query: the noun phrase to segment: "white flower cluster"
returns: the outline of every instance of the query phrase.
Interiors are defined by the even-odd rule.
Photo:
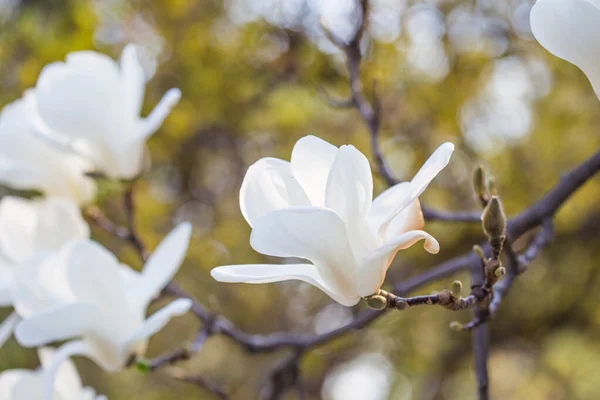
[[[112,179],[133,179],[141,173],[145,157],[145,142],[160,126],[180,97],[179,89],[171,89],[147,118],[140,117],[146,79],[138,58],[138,49],[131,44],[125,48],[118,63],[103,54],[87,51],[68,54],[65,62],[52,63],[44,68],[34,89],[27,90],[22,98],[6,106],[0,114],[0,183],[17,190],[35,190],[43,195],[34,199],[6,196],[0,200],[0,306],[15,309],[0,325],[0,347],[13,333],[20,346],[39,347],[59,341],[67,341],[55,351],[49,348],[39,348],[41,367],[38,371],[16,369],[0,373],[0,400],[85,400],[100,399],[92,389],[83,388],[70,356],[85,355],[107,371],[121,370],[132,357],[144,355],[149,337],[164,327],[171,318],[187,312],[191,306],[190,299],[178,299],[146,318],[146,310],[149,304],[174,276],[185,256],[191,233],[190,223],[181,223],[162,242],[148,259],[141,273],[123,264],[109,251],[90,238],[90,230],[78,207],[91,203],[95,194],[95,181],[86,174],[94,172]]]

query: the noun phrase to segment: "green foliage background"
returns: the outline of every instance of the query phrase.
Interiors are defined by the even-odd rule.
[[[318,92],[320,87],[342,97],[348,93],[346,72],[340,59],[322,53],[300,34],[259,23],[236,27],[227,22],[222,2],[214,0],[177,0],[133,1],[113,7],[127,28],[122,39],[110,45],[94,39],[99,23],[96,2],[74,0],[24,1],[0,24],[0,106],[18,98],[25,89],[33,86],[42,67],[74,50],[95,49],[117,57],[130,34],[136,34],[133,20],[137,14],[152,22],[168,49],[148,86],[144,111],[148,112],[170,86],[182,88],[182,101],[149,143],[153,164],[136,191],[139,227],[144,240],[153,248],[178,220],[189,219],[195,224],[190,253],[175,280],[203,303],[249,332],[314,332],[315,318],[331,301],[319,291],[300,283],[252,286],[218,284],[208,273],[216,265],[269,261],[251,250],[248,241],[250,230],[238,209],[238,190],[246,167],[264,155],[288,159],[295,140],[311,132],[337,145],[351,143],[370,156],[369,135],[356,110],[330,109]],[[540,197],[565,172],[594,152],[600,144],[600,104],[583,74],[577,68],[550,55],[534,41],[511,35],[509,48],[502,56],[538,57],[545,60],[554,77],[550,94],[534,103],[534,124],[529,134],[498,152],[481,153],[464,139],[456,117],[462,105],[480,91],[487,80],[492,59],[484,54],[454,52],[449,43],[450,71],[443,81],[433,84],[407,73],[405,54],[396,48],[407,39],[402,34],[395,44],[372,43],[362,68],[364,83],[377,80],[383,108],[382,138],[384,151],[398,176],[409,178],[439,143],[450,140],[458,146],[452,162],[421,198],[424,204],[447,210],[477,210],[470,188],[470,170],[478,163],[486,164],[495,176],[508,214],[515,214]],[[600,181],[593,179],[557,213],[555,241],[517,282],[491,325],[491,389],[495,399],[595,399],[600,391],[600,280],[598,264],[600,257]],[[389,313],[367,329],[351,333],[310,353],[301,363],[309,399],[321,398],[323,380],[336,366],[363,353],[382,352],[393,364],[391,399],[475,399],[470,336],[449,331],[448,324],[453,320],[468,321],[470,313],[455,314],[434,307]],[[225,337],[213,336],[192,359],[177,366],[225,386],[235,399],[256,399],[276,361],[286,354],[251,355]],[[211,393],[168,377],[169,369],[144,376],[133,369],[110,375],[86,360],[77,359],[84,381],[112,399],[212,399]],[[441,242],[442,252],[430,256],[417,247],[400,254],[388,276],[390,282],[400,280],[466,251],[485,238],[477,224],[466,225],[431,222],[426,228]],[[149,355],[157,355],[192,339],[200,324],[190,314],[175,321],[152,339]],[[20,349],[13,339],[0,352],[0,369],[38,366],[34,351]],[[141,265],[129,246],[98,231],[93,236],[134,267]],[[119,219],[121,206],[105,194],[100,201],[107,213]],[[270,46],[284,39],[288,44],[287,50],[268,58]],[[421,289],[421,294],[448,287],[452,278]],[[461,1],[440,1],[444,13]],[[384,190],[384,182],[377,178],[376,191]],[[334,306],[328,312],[345,313]],[[526,238],[515,245],[523,249]],[[469,276],[459,276],[467,285]]]

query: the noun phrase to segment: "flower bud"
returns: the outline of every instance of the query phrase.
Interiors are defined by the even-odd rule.
[[[478,245],[474,245],[472,249],[482,260],[485,260],[486,258],[485,253],[482,247]]]
[[[458,280],[454,280],[452,284],[452,294],[457,297],[461,295],[463,288],[462,282]]]
[[[495,270],[495,274],[497,277],[501,277],[505,275],[506,275],[506,268],[501,266]]]
[[[381,295],[377,294],[365,298],[368,307],[375,310],[382,310],[386,308],[388,303],[386,298]]]
[[[474,170],[473,183],[475,192],[479,198],[484,198],[486,195],[485,176],[485,172],[484,167],[480,165]]]
[[[449,325],[450,329],[456,332],[460,332],[464,329],[463,324],[457,321],[452,321]]]
[[[497,196],[493,196],[484,210],[482,217],[482,223],[484,231],[489,238],[498,238],[504,235],[506,224],[506,218],[500,198]]]

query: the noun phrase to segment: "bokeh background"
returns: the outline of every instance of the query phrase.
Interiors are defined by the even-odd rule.
[[[176,281],[209,308],[226,316],[247,332],[325,332],[349,322],[364,305],[351,309],[334,304],[321,292],[305,284],[292,282],[259,286],[218,284],[208,275],[211,268],[221,264],[272,261],[252,251],[248,243],[250,230],[238,209],[238,191],[246,167],[264,155],[288,159],[294,142],[311,132],[337,145],[351,143],[370,156],[368,132],[356,110],[331,109],[320,94],[323,88],[335,97],[349,94],[344,60],[322,33],[320,20],[342,37],[349,37],[356,28],[356,11],[352,0],[172,0],[136,1],[114,0],[0,0],[0,106],[10,102],[34,85],[42,67],[74,50],[95,49],[117,57],[126,42],[142,44],[148,54],[147,71],[156,73],[147,86],[145,109],[147,113],[169,87],[181,87],[184,97],[149,143],[153,166],[136,187],[137,220],[143,239],[153,248],[177,221],[190,220],[195,228],[191,248]],[[473,166],[482,162],[494,173],[508,214],[515,214],[542,195],[561,175],[595,151],[600,144],[600,105],[584,75],[575,67],[550,55],[532,38],[528,21],[532,0],[373,0],[368,32],[364,41],[363,79],[368,95],[376,81],[382,105],[382,147],[396,176],[409,179],[438,144],[450,140],[458,146],[453,159],[422,197],[423,204],[447,210],[477,210],[469,182]],[[600,237],[600,181],[594,178],[558,212],[556,238],[517,282],[491,325],[490,380],[493,399],[596,399],[600,390]],[[311,351],[300,363],[308,399],[475,399],[470,335],[448,330],[451,320],[468,321],[470,314],[425,307],[389,313],[371,325]],[[227,338],[214,335],[194,358],[177,366],[227,388],[234,399],[258,399],[272,370],[287,353],[250,354]],[[145,375],[133,369],[109,375],[85,359],[76,359],[84,381],[112,399],[213,399],[213,394],[170,378],[168,369]],[[417,246],[400,254],[387,277],[393,283],[462,253],[485,238],[477,224],[430,222],[426,228],[440,240],[442,252],[432,257]],[[157,355],[193,339],[200,323],[190,314],[173,322],[151,340],[149,355]],[[0,369],[38,366],[34,351],[20,349],[13,339],[0,352]],[[96,230],[94,236],[131,266],[141,267],[133,251],[125,244]],[[123,215],[108,186],[99,200],[106,213],[117,220]],[[452,278],[421,288],[420,294],[449,287]],[[376,177],[376,192],[384,190],[384,182]],[[527,236],[515,245],[521,249],[527,242]],[[297,398],[292,390],[284,398]]]

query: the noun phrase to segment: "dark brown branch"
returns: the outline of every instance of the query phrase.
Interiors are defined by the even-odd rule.
[[[190,383],[210,391],[222,400],[227,400],[230,398],[226,391],[221,387],[209,381],[203,377],[199,375],[190,375],[182,370],[176,369],[171,371],[170,375],[175,379]]]

